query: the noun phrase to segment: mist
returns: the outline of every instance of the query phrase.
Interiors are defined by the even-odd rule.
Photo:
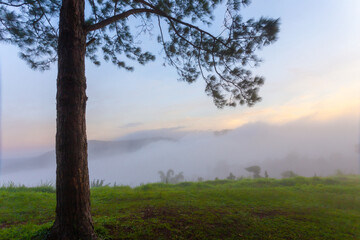
[[[188,131],[182,127],[141,131],[120,137],[112,141],[89,140],[89,161],[90,179],[104,179],[106,183],[135,186],[144,183],[159,182],[160,178],[158,172],[172,169],[176,172],[184,172],[185,181],[196,181],[200,176],[205,180],[212,180],[216,178],[226,178],[231,171],[236,177],[252,177],[244,168],[254,165],[260,166],[263,177],[265,169],[270,177],[279,178],[282,172],[290,170],[299,175],[308,177],[333,175],[338,170],[348,174],[357,174],[359,169],[358,150],[359,139],[358,122],[355,118],[345,117],[329,121],[315,121],[310,117],[283,124],[272,124],[261,122],[249,123],[238,128],[219,131]],[[0,184],[5,184],[11,181],[17,184],[24,184],[28,186],[38,185],[42,182],[55,182],[55,152],[51,150],[42,154],[26,158],[15,158],[3,159]]]

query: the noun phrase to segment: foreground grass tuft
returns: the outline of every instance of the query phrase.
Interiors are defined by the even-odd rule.
[[[272,179],[244,179],[235,181],[229,180],[206,181],[198,183],[192,182],[185,182],[173,185],[158,183],[144,185],[134,188],[123,186],[107,187],[96,187],[91,190],[92,198],[92,212],[95,224],[95,230],[102,239],[279,239],[312,239],[360,239],[360,176],[341,176],[337,177],[322,178],[316,177],[310,178],[298,177],[280,180]],[[21,186],[7,185],[0,188],[0,239],[44,239],[54,219],[55,199],[55,194],[53,186],[43,186],[32,188]]]

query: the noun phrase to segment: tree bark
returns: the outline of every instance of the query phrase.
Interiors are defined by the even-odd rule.
[[[87,240],[96,239],[90,209],[90,193],[87,154],[86,119],[85,120],[86,104],[86,99],[85,57],[86,47],[86,32],[84,26],[84,0],[63,0],[60,12],[58,48],[57,104],[56,159],[57,164],[56,177],[56,199],[57,201],[55,222],[47,239],[65,240],[82,239]]]

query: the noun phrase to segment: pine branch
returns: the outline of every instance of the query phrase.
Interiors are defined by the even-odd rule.
[[[25,2],[21,4],[13,4],[2,2],[0,2],[0,5],[5,5],[11,7],[19,7],[30,4],[30,3]]]
[[[192,24],[182,21],[167,14],[153,5],[145,1],[141,0],[134,0],[148,7],[150,7],[150,9],[148,8],[132,9],[122,13],[106,19],[102,21],[92,25],[86,27],[86,31],[88,32],[103,28],[104,27],[119,20],[123,19],[135,14],[144,13],[152,13],[162,17],[166,18],[171,22],[176,22],[196,30],[203,34],[207,35],[216,41],[228,48],[227,44],[219,39],[219,38],[204,30]]]
[[[51,28],[55,35],[56,36],[58,37],[57,31],[56,30],[51,23],[50,19],[48,17],[45,12],[43,7],[42,6],[40,1],[38,0],[36,0],[43,14],[42,14],[45,18]]]
[[[156,13],[154,10],[146,8],[141,8],[139,9],[132,9],[117,15],[113,16],[95,24],[91,25],[86,27],[86,32],[90,32],[95,30],[100,29],[108,25],[120,20],[128,17],[135,14],[144,13]]]
[[[226,43],[222,42],[219,38],[204,30],[192,24],[182,21],[167,14],[163,11],[159,9],[155,6],[143,0],[135,0],[135,1],[143,4],[146,6],[147,6],[156,11],[155,14],[157,14],[168,19],[168,20],[173,21],[191,28],[196,30],[203,34],[207,35],[218,42],[219,42],[226,47],[227,47]]]

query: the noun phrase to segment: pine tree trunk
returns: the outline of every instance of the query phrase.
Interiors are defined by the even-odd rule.
[[[85,120],[86,102],[85,53],[86,49],[86,33],[84,29],[84,0],[63,0],[62,7],[60,13],[59,29],[58,52],[57,102],[57,122],[56,145],[56,160],[57,164],[56,177],[56,197],[57,201],[55,222],[47,239],[66,240],[80,239],[85,240],[96,239],[90,209],[90,193],[87,154],[86,119]]]

